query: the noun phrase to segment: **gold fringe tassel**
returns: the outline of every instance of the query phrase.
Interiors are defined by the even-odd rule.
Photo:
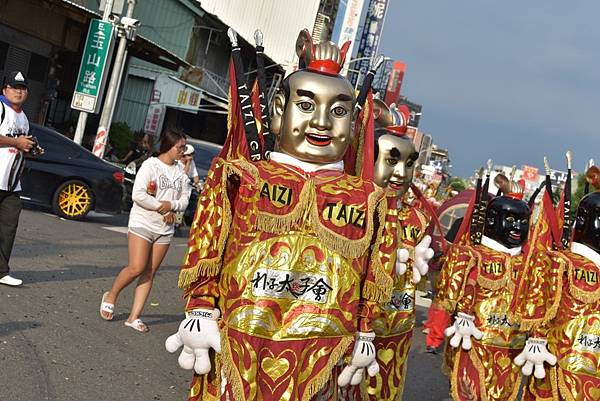
[[[234,366],[231,349],[227,339],[228,337],[227,328],[223,327],[221,330],[221,348],[222,352],[221,356],[222,362],[222,370],[226,379],[228,384],[230,384],[233,392],[233,399],[236,401],[241,401],[245,399],[243,388],[242,380]]]
[[[378,188],[369,195],[368,200],[366,224],[367,228],[366,232],[362,238],[357,240],[352,240],[332,231],[320,223],[320,218],[316,202],[311,208],[311,216],[313,229],[318,238],[331,250],[345,256],[347,259],[355,259],[361,257],[367,250],[371,243],[373,232],[373,212],[376,204],[382,200],[383,190]]]
[[[224,170],[221,179],[221,187],[223,199],[223,219],[219,236],[216,246],[217,254],[214,258],[198,261],[194,267],[187,269],[182,269],[179,275],[178,284],[179,288],[185,288],[193,283],[202,275],[214,276],[218,274],[221,267],[224,248],[229,232],[232,220],[231,205],[227,195],[227,182],[229,178],[234,175],[241,177],[241,171],[236,168],[230,163],[223,161],[216,164],[217,165],[221,164]],[[195,220],[193,225],[195,228],[198,222]],[[195,215],[199,216],[198,211]]]
[[[309,384],[307,390],[303,396],[301,401],[311,401],[314,395],[318,393],[331,378],[332,373],[335,366],[348,350],[349,347],[353,340],[353,337],[346,337],[341,340],[339,345],[332,350],[330,357],[325,367],[323,367],[321,371]]]
[[[310,208],[311,204],[315,201],[316,195],[316,190],[312,180],[307,180],[299,196],[299,202],[290,213],[283,215],[277,215],[264,212],[258,212],[257,219],[257,226],[258,230],[279,234],[282,234],[290,231],[296,226],[300,224],[305,212]]]

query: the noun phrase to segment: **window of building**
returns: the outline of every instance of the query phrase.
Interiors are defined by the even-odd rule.
[[[1,41],[0,42],[0,71],[3,71],[4,69],[5,64],[8,52],[9,44]]]
[[[33,53],[32,52],[31,56],[27,75],[28,79],[40,82],[44,82],[46,79],[48,68],[49,59],[43,56]]]

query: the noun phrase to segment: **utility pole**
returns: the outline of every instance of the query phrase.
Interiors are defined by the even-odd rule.
[[[128,5],[127,8],[126,17],[121,19],[118,29],[120,37],[119,43],[113,68],[103,107],[97,132],[93,148],[93,152],[97,157],[102,158],[108,141],[108,136],[116,102],[119,91],[126,58],[128,41],[135,39],[135,31],[139,21],[133,20],[132,18],[136,0],[127,0]]]
[[[88,113],[86,112],[80,111],[76,129],[73,141],[81,145],[82,142],[86,124],[87,120]],[[112,11],[114,0],[106,0],[106,3],[102,19],[104,21],[108,21]]]

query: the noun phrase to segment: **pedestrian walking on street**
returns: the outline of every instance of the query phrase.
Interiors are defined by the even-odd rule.
[[[39,149],[29,134],[29,125],[28,120],[22,108],[28,96],[28,81],[22,72],[16,71],[11,73],[5,78],[0,99],[0,284],[12,286],[18,286],[22,284],[22,280],[12,277],[9,273],[9,264],[22,206],[19,194],[21,190],[20,177],[24,164],[24,154]]]
[[[186,210],[190,194],[189,180],[179,161],[182,157],[186,147],[185,135],[175,130],[167,130],[162,138],[158,156],[150,158],[143,163],[135,178],[132,195],[133,205],[129,216],[128,244],[129,258],[128,265],[122,269],[114,281],[110,290],[103,294],[100,309],[101,318],[112,321],[114,314],[114,306],[121,291],[137,278],[132,309],[125,325],[141,332],[148,332],[148,327],[140,317],[151,289],[154,276],[167,252],[174,232],[175,212]]]
[[[195,164],[194,159],[195,150],[193,146],[189,144],[186,145],[186,150],[184,151],[184,155],[180,162],[181,162],[184,167],[184,170],[188,176],[191,182],[194,187],[198,188],[200,182],[200,178]]]

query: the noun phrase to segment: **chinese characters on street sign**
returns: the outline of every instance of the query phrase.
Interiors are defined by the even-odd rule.
[[[90,113],[94,113],[98,112],[101,97],[105,81],[107,65],[110,59],[113,41],[113,27],[111,23],[103,20],[93,19],[90,24],[90,28],[87,37],[77,80],[71,106],[74,109]]]

